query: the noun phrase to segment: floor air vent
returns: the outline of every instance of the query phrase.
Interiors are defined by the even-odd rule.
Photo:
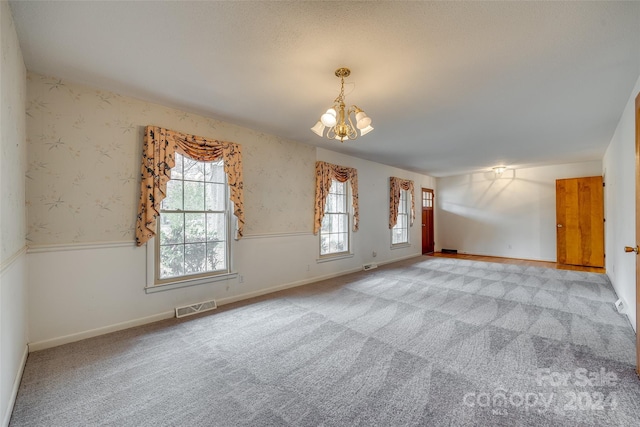
[[[207,301],[190,305],[189,306],[177,307],[175,308],[176,318],[179,318],[199,313],[211,310],[218,308],[217,307],[215,300]]]
[[[370,264],[364,264],[363,266],[363,270],[365,271],[377,268],[378,267],[377,264],[373,263],[368,263]]]

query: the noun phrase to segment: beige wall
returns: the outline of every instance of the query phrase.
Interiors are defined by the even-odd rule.
[[[3,0],[2,5],[2,62],[1,85],[1,123],[0,130],[2,143],[0,154],[0,187],[2,198],[0,205],[1,238],[0,243],[0,261],[4,262],[24,247],[25,213],[25,193],[24,174],[26,158],[25,149],[25,118],[24,114],[25,96],[25,68],[8,4]]]
[[[243,146],[245,190],[246,235],[277,233],[309,232],[312,224],[315,148],[201,116],[44,76],[29,73],[27,106],[28,160],[28,238],[30,246],[41,245],[134,240],[134,228],[139,192],[139,175],[143,129],[147,125],[155,125],[186,133],[239,143]]]
[[[636,230],[636,217],[635,198],[636,191],[635,168],[635,139],[636,135],[635,110],[635,99],[640,92],[640,77],[636,83],[631,93],[615,132],[605,154],[603,162],[603,174],[606,182],[605,193],[605,216],[607,220],[605,224],[606,248],[606,267],[607,273],[619,298],[623,300],[624,304],[627,308],[626,313],[634,329],[636,328],[636,264],[639,258],[623,251],[624,246],[632,246],[640,243],[635,240]]]
[[[26,211],[25,204],[26,138],[24,114],[26,93],[25,68],[9,5],[6,1],[0,1],[0,40],[2,57],[0,63],[0,254],[0,425],[7,426],[9,420],[27,353],[27,280],[25,236]]]

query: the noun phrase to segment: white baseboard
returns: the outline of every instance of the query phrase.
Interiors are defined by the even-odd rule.
[[[15,402],[23,374],[27,359],[29,350],[27,345],[25,345],[18,372],[17,372],[15,377],[14,382],[9,401],[8,401],[4,418],[2,421],[2,426],[7,427],[9,424]]]
[[[556,263],[557,261],[556,259],[546,258],[516,257],[507,255],[507,254],[500,255],[493,253],[488,253],[480,251],[467,251],[458,249],[458,254],[463,255],[471,255],[492,257],[523,260],[529,261],[533,261],[548,262]]]
[[[64,336],[42,341],[34,342],[28,344],[29,352],[32,352],[86,339],[109,333],[163,320],[174,317],[176,312],[172,310],[149,316],[131,320],[111,325]]]
[[[409,259],[414,258],[422,257],[424,255],[420,254],[411,254],[402,257],[394,258],[395,259],[379,262],[377,262],[378,266],[380,266],[397,262]],[[372,261],[370,262],[374,262],[376,261]]]

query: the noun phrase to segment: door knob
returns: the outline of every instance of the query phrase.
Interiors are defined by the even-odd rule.
[[[624,251],[628,253],[633,252],[635,252],[637,255],[639,252],[639,247],[637,246],[633,247],[625,246],[624,249]]]
[[[564,226],[561,224],[557,224],[557,228],[561,228]]]

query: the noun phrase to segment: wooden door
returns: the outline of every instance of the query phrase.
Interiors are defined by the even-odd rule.
[[[434,214],[433,216],[434,208],[434,191],[431,189],[422,188],[422,253],[425,254],[434,252]]]
[[[556,180],[556,209],[557,231],[557,262],[563,264],[599,267],[604,267],[604,220],[603,181],[601,176]]]

